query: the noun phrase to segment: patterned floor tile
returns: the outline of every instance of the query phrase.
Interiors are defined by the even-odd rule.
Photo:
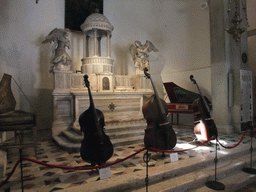
[[[99,180],[99,171],[95,169],[89,170],[81,170],[59,169],[33,163],[34,162],[23,162],[24,187],[27,192],[31,192],[39,188],[48,191],[56,191],[70,187],[79,185],[83,185],[89,182],[95,182]],[[60,149],[51,139],[46,140],[42,139],[38,145],[38,160],[49,164],[74,167],[90,166],[90,164],[84,162],[80,156],[80,153],[69,153]],[[178,150],[178,160],[180,161],[197,156],[205,157],[209,152],[211,153],[215,152],[215,145],[212,141],[212,145],[202,146],[198,148],[194,148],[198,143],[194,142],[194,135],[192,127],[188,127],[184,128],[174,128],[177,135],[177,144],[174,150]],[[131,158],[111,166],[111,173],[112,177],[120,175],[125,175],[134,172],[145,171],[146,164],[143,158],[145,151],[143,151]],[[109,164],[120,160],[136,152],[144,147],[143,143],[124,146],[115,148],[113,156],[108,161]],[[165,158],[161,152],[148,152],[151,154],[151,158],[149,162],[149,168],[154,169],[160,166],[171,163],[170,154],[166,154]],[[13,190],[20,189],[20,167],[18,166],[15,172],[8,182],[0,191],[9,187]],[[14,149],[8,151],[8,159],[7,172],[6,176],[10,173],[14,165],[19,159],[19,151]],[[236,134],[232,134],[230,135],[221,135],[219,138],[220,142],[226,145],[235,145],[240,139],[242,135]],[[33,148],[30,147],[23,150],[23,155],[30,158],[35,158],[34,155]],[[250,142],[250,138],[247,134],[243,140],[242,144]],[[184,149],[192,149],[194,150],[182,151]]]

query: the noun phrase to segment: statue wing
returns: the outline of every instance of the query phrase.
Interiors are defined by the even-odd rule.
[[[132,44],[129,49],[130,51],[131,56],[132,55],[133,60],[137,59],[136,58],[136,53],[137,51],[135,45]]]
[[[145,51],[149,52],[154,51],[154,52],[158,52],[159,50],[155,47],[151,41],[147,40],[145,44],[146,45],[142,45],[146,47],[145,48],[147,47],[147,50]]]
[[[45,44],[53,41],[53,40],[56,36],[58,29],[56,28],[54,29],[50,32],[42,43]]]

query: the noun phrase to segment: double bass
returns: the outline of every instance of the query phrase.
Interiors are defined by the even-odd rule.
[[[154,92],[154,93],[149,99],[142,107],[142,111],[145,119],[146,119],[147,123],[147,128],[145,129],[144,144],[146,147],[150,147],[163,150],[169,150],[175,147],[177,140],[176,135],[170,123],[167,118],[168,110],[168,108],[166,102],[160,98],[154,85],[147,68],[145,68],[144,71],[145,76],[149,79],[150,79]]]
[[[79,117],[79,121],[80,129],[83,134],[84,137],[81,143],[80,154],[83,160],[92,164],[93,165],[97,164],[100,165],[104,164],[107,160],[111,158],[113,154],[113,146],[108,136],[105,134],[104,129],[105,124],[104,115],[100,110],[96,109],[93,100],[90,88],[90,84],[88,80],[88,76],[84,74],[84,80],[85,84],[88,89],[89,98],[90,100],[90,104],[89,108],[82,113]]]
[[[203,142],[207,141],[211,139],[217,138],[217,129],[214,120],[211,118],[210,113],[210,108],[196,81],[193,76],[192,74],[190,77],[190,79],[197,87],[200,94],[200,97],[197,99],[193,101],[192,105],[194,116],[194,132],[198,141]]]

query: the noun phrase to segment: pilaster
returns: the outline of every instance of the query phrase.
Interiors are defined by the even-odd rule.
[[[243,22],[246,22],[246,10],[242,9],[242,2],[237,0],[237,10],[236,7],[235,2],[226,0],[215,0],[210,2],[209,6],[210,14],[211,61],[211,73],[212,95],[212,106],[213,104],[212,114],[219,132],[227,133],[239,132],[243,131],[245,126],[247,126],[247,122],[243,122],[242,117],[242,110],[249,107],[248,105],[244,105],[244,109],[242,109],[242,95],[241,93],[243,89],[241,86],[241,70],[248,70],[248,66],[247,61],[242,61],[242,55],[247,52],[247,35],[246,31],[241,35],[241,39],[237,42],[235,40],[233,35],[226,31],[232,27],[232,21],[235,11],[238,11],[242,20],[241,27],[246,27]],[[230,13],[226,12],[229,8],[231,9]],[[246,109],[247,111],[251,109]]]

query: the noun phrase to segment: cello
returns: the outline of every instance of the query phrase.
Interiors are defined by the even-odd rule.
[[[150,147],[163,150],[169,150],[175,147],[177,140],[176,135],[170,123],[167,118],[168,110],[168,108],[166,102],[160,98],[154,85],[147,68],[145,68],[144,71],[145,76],[149,79],[150,79],[154,92],[154,93],[149,99],[142,107],[142,111],[145,119],[146,119],[147,123],[147,127],[145,130],[144,143],[146,147]]]
[[[84,74],[84,80],[85,84],[88,89],[89,98],[90,100],[90,104],[89,108],[82,113],[79,117],[79,121],[80,129],[83,134],[84,138],[81,142],[80,154],[83,160],[92,164],[93,165],[97,164],[99,165],[104,164],[107,160],[111,158],[113,154],[113,146],[108,136],[105,134],[104,129],[105,124],[104,115],[100,110],[96,109],[93,100],[90,88],[90,84],[88,80],[88,76]]]
[[[217,129],[213,119],[211,118],[210,113],[210,108],[196,81],[193,76],[192,74],[190,77],[190,79],[197,87],[200,94],[200,97],[197,99],[193,101],[192,105],[194,116],[194,132],[198,141],[203,142],[207,141],[211,139],[217,138]]]

